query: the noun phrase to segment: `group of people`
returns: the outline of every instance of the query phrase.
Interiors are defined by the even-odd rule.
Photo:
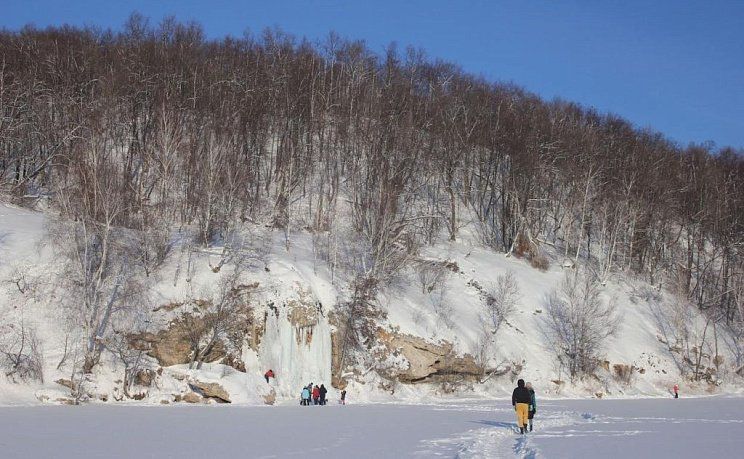
[[[301,400],[300,404],[305,406],[314,405],[326,405],[327,401],[326,397],[327,393],[327,390],[323,384],[319,386],[311,383],[302,389],[301,396]]]
[[[315,405],[327,405],[327,390],[324,384],[316,385],[311,383],[302,388],[300,404],[304,406]],[[270,378],[277,378],[272,368],[270,369],[263,374],[267,384],[270,382]],[[345,405],[346,403],[346,390],[341,390],[339,403]]]
[[[524,379],[519,379],[517,387],[513,390],[512,403],[515,409],[517,417],[517,423],[521,434],[533,431],[533,419],[536,412],[536,401],[535,392],[530,382],[525,383]]]

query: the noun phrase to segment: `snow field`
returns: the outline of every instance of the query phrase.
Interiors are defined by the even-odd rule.
[[[508,400],[475,400],[425,405],[384,404],[311,407],[292,405],[269,407],[229,406],[172,406],[160,408],[137,406],[90,405],[78,407],[41,406],[0,409],[0,456],[7,459],[45,457],[64,458],[90,457],[95,458],[155,457],[174,458],[228,457],[255,458],[397,458],[402,457],[515,458],[662,458],[739,457],[744,445],[744,398],[710,397],[697,399],[575,400],[540,399],[534,432],[524,435],[515,434],[515,417]]]

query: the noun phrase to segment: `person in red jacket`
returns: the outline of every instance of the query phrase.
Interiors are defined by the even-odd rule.
[[[674,398],[676,399],[680,397],[678,395],[679,389],[679,387],[676,383],[673,387]]]
[[[272,369],[270,369],[264,374],[267,383],[269,383],[269,378],[275,378],[275,375]]]
[[[312,392],[313,401],[314,405],[318,405],[319,403],[320,394],[320,390],[319,386],[315,385]]]

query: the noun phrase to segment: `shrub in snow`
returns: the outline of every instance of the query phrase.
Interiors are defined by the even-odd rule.
[[[598,358],[606,339],[615,334],[619,325],[619,319],[614,301],[604,301],[601,297],[600,284],[594,276],[580,274],[579,271],[567,274],[559,288],[552,291],[545,299],[546,314],[543,329],[550,341],[562,367],[566,368],[572,377],[593,373],[599,360]]]
[[[43,382],[43,360],[40,342],[33,328],[21,322],[20,324],[9,324],[0,328],[0,368],[4,373],[6,377],[15,382],[27,382],[33,380]]]
[[[497,333],[501,326],[513,313],[520,298],[520,290],[515,275],[510,271],[498,276],[494,285],[487,291],[486,298],[487,311],[493,335]]]
[[[450,272],[444,263],[430,262],[423,262],[419,264],[417,273],[418,279],[422,290],[422,294],[430,293],[445,283]]]

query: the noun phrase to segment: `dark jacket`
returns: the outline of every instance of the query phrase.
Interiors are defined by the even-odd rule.
[[[530,403],[532,412],[536,412],[536,402],[535,391],[532,389],[529,390],[529,391],[531,399]]]
[[[327,390],[324,386],[325,385],[321,385],[319,389],[319,394],[321,399],[323,400],[326,398]]]
[[[519,403],[531,404],[531,395],[528,389],[524,385],[524,383],[520,381],[518,387],[514,389],[512,397],[512,405],[514,406]]]

